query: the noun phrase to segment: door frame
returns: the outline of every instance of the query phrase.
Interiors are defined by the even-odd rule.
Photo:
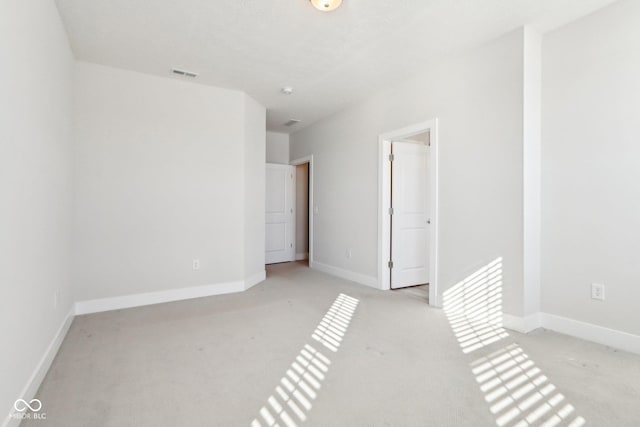
[[[393,140],[404,139],[428,131],[430,132],[430,138],[431,148],[429,170],[430,178],[430,195],[431,215],[429,274],[429,304],[437,307],[441,306],[440,296],[438,290],[438,262],[439,222],[438,218],[439,206],[438,181],[439,175],[438,168],[439,164],[438,119],[433,119],[379,135],[379,187],[378,202],[379,206],[378,225],[378,279],[380,290],[390,290],[390,274],[388,264],[390,257],[391,233],[391,219],[388,211],[391,200],[391,166],[388,157],[391,152],[391,144]]]
[[[313,154],[311,155],[289,161],[290,166],[297,166],[305,163],[309,163],[308,200],[309,204],[308,209],[308,213],[309,217],[308,221],[309,247],[309,267],[312,268],[314,260],[313,254],[314,254],[313,244],[314,216],[313,205],[314,207],[314,157]],[[294,231],[294,236],[297,242],[297,237]],[[297,215],[297,210],[294,209],[295,215]],[[295,252],[297,253],[297,247]]]

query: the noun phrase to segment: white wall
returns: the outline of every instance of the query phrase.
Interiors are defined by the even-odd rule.
[[[309,163],[296,166],[296,241],[295,245],[296,249],[296,258],[304,257],[305,260],[308,255],[309,249],[309,191],[308,187],[309,183]]]
[[[440,259],[439,282],[442,291],[498,257],[504,257],[504,311],[510,314],[522,315],[523,309],[523,31],[519,30],[465,54],[438,64],[414,79],[397,84],[361,103],[296,133],[291,136],[291,159],[314,154],[314,197],[318,212],[314,218],[314,261],[374,278],[377,274],[378,135],[433,118],[439,118],[440,172]],[[346,248],[353,248],[351,260],[346,257]]]
[[[85,300],[244,280],[246,271],[255,272],[264,255],[244,250],[254,244],[263,250],[264,204],[264,109],[242,93],[79,62],[75,69],[75,157],[74,286],[77,300]],[[258,225],[255,216],[245,212],[247,202],[262,206],[254,212],[261,218]],[[200,271],[192,270],[192,259],[200,259]]]
[[[290,146],[289,148],[290,139],[289,134],[267,131],[266,134],[266,159],[267,163],[285,164],[289,164],[290,158]]]
[[[523,55],[523,187],[524,194],[523,219],[524,228],[523,267],[524,315],[528,316],[540,312],[541,306],[541,177],[541,108],[542,36],[530,28],[524,28],[523,33],[524,50]]]
[[[16,399],[29,396],[36,389],[24,390],[27,383],[71,308],[72,296],[70,291],[71,153],[71,126],[72,55],[54,1],[3,0],[0,4],[0,49],[2,60],[0,68],[0,253],[0,335],[3,341],[0,356],[0,424],[4,422]],[[57,307],[53,307],[55,291],[59,293]]]
[[[265,270],[265,170],[265,141],[266,109],[248,96],[244,94],[245,120],[244,129],[245,177],[244,201],[245,229],[244,254],[245,260],[245,279],[263,274]],[[256,281],[251,279],[252,284]]]
[[[543,285],[543,311],[640,335],[640,261],[640,171],[638,167],[640,156],[640,51],[640,1],[621,1],[546,36],[543,42],[543,179],[542,183],[543,233],[542,245]],[[590,300],[590,287],[593,282],[606,284],[606,302]]]

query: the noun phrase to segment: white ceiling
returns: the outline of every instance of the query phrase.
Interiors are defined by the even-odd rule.
[[[342,8],[330,13],[319,12],[304,0],[56,0],[77,59],[171,78],[170,70],[175,67],[200,73],[195,82],[243,90],[267,107],[267,128],[273,131],[292,132],[310,124],[398,80],[420,72],[430,61],[488,41],[525,24],[546,32],[613,2],[613,0],[343,0]],[[286,85],[294,86],[296,92],[289,97],[280,93],[280,88]],[[293,117],[303,121],[289,129],[281,125]]]

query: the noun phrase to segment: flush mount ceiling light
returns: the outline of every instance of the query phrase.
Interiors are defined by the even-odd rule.
[[[310,1],[316,9],[326,12],[336,10],[341,4],[343,0],[310,0]]]

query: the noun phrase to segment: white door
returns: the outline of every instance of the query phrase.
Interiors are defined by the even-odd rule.
[[[393,289],[429,283],[429,229],[430,221],[428,169],[429,161],[429,147],[418,143],[392,142],[393,159],[391,169],[392,182],[391,257],[393,264],[391,271],[391,285]]]
[[[266,264],[295,261],[294,237],[295,227],[294,216],[295,194],[295,166],[272,164],[266,164],[266,199],[265,260]]]

